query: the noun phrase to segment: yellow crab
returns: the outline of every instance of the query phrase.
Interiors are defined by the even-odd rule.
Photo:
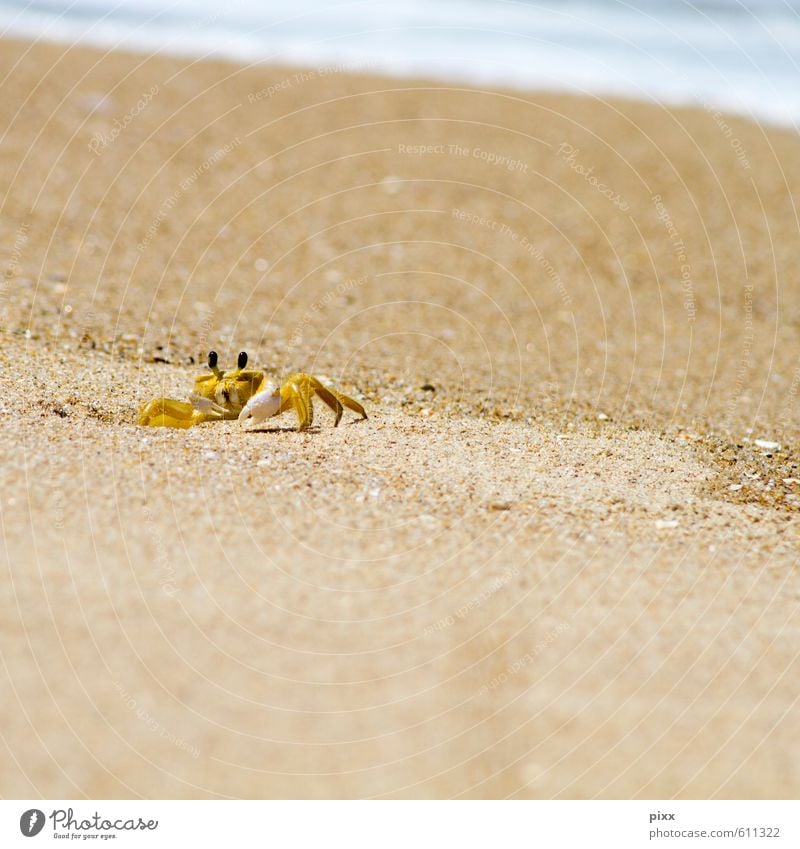
[[[188,402],[165,398],[157,398],[141,406],[138,415],[138,425],[188,428],[201,422],[237,419],[241,423],[259,424],[266,419],[292,409],[296,411],[298,419],[298,432],[307,429],[313,422],[312,396],[316,395],[335,412],[335,426],[337,426],[346,407],[359,414],[363,420],[368,418],[364,408],[355,400],[324,385],[319,379],[304,373],[293,373],[280,385],[267,378],[262,371],[246,369],[248,358],[247,352],[240,352],[236,370],[222,371],[217,366],[217,352],[211,351],[208,357],[209,373],[198,375]]]

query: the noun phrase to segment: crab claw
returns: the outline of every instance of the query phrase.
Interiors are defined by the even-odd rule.
[[[251,398],[239,414],[238,420],[240,424],[250,423],[258,424],[280,412],[282,401],[280,389],[276,384],[267,380],[263,385],[263,389]]]
[[[189,394],[189,400],[194,410],[199,412],[206,416],[213,417],[215,413],[224,417],[226,412],[225,408],[221,406],[211,399],[203,397],[195,393]]]

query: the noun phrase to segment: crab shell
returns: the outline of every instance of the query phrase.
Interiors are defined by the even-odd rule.
[[[222,373],[221,377],[215,374],[200,375],[195,378],[194,389],[194,395],[199,398],[206,399],[223,408],[229,418],[235,418],[247,403],[261,387],[264,380],[263,371],[237,369],[226,373]]]

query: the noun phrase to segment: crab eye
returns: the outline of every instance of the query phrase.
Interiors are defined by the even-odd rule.
[[[241,352],[238,356],[237,364],[239,369],[243,369],[246,367],[248,360],[248,354],[245,352]]]
[[[217,365],[218,357],[217,352],[212,350],[208,355],[208,364],[209,368],[214,369]]]

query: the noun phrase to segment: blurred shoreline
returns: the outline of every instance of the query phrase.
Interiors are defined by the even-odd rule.
[[[6,35],[147,54],[281,66],[299,69],[326,69],[490,87],[629,99],[667,106],[698,105],[709,112],[731,113],[784,126],[796,126],[800,120],[800,91],[796,56],[800,55],[800,9],[795,2],[763,0],[746,8],[735,0],[721,0],[700,6],[681,0],[580,1],[566,0],[549,5],[537,3],[498,3],[485,0],[446,0],[436,3],[411,0],[333,4],[316,0],[300,0],[290,8],[251,0],[235,0],[221,7],[210,0],[178,0],[167,7],[155,0],[83,0],[32,2],[21,6],[7,0],[0,0],[0,26]]]

